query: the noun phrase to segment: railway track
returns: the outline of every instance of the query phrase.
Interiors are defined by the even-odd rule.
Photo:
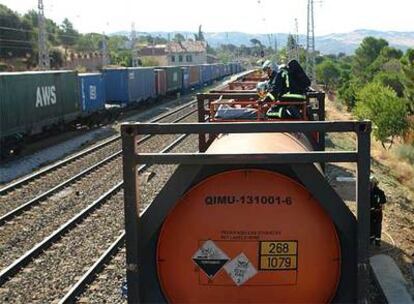
[[[47,214],[43,206],[49,205],[40,199],[35,201],[39,206],[31,206],[32,210],[23,214],[26,216],[17,216],[25,210],[20,209],[14,216],[12,221],[5,221],[0,225],[1,253],[2,260],[0,268],[6,265],[0,274],[0,285],[5,283],[10,276],[14,275],[25,265],[56,241],[60,239],[62,235],[71,230],[86,216],[100,206],[104,200],[109,198],[113,192],[118,191],[121,186],[115,185],[109,192],[102,194],[100,198],[93,203],[89,205],[62,225],[52,222],[55,218],[60,216],[60,212],[68,210],[68,205],[73,205],[71,201],[65,203],[60,200],[69,187],[63,184],[60,190],[56,190],[56,194],[49,193],[42,194],[42,198],[49,200],[54,198],[58,198],[58,203],[55,202],[54,206],[46,210],[51,212]],[[96,180],[104,180],[104,184],[109,185],[109,181],[118,180],[119,182],[122,178],[121,172],[120,151],[117,151],[111,156],[92,166],[96,170],[84,174],[87,175],[92,175],[95,184],[91,183],[89,194],[99,192],[96,186]],[[181,117],[174,119],[173,122],[181,121],[189,118],[196,111],[192,110],[187,110]],[[88,176],[78,179],[71,176],[71,181],[75,184],[85,183]],[[152,142],[152,149],[165,145],[165,137],[161,142]],[[140,138],[140,143],[151,144],[151,136]],[[102,178],[105,172],[116,172],[116,175],[110,175],[106,178]],[[80,194],[80,200],[84,199],[87,196]],[[66,218],[74,212],[65,215],[60,219]],[[52,227],[59,227],[51,233],[50,233]],[[172,116],[170,112],[169,115],[163,115],[163,118]],[[117,167],[110,164],[117,162]],[[30,249],[26,250],[29,245],[33,245]],[[180,107],[180,112],[185,107]],[[100,163],[107,160],[106,164]],[[44,239],[38,241],[40,237]],[[45,222],[46,217],[49,221]],[[186,104],[187,107],[192,104]],[[176,110],[172,113],[178,113]],[[16,255],[19,255],[15,260]]]
[[[63,187],[89,173],[92,169],[90,164],[97,164],[96,168],[108,162],[114,155],[114,151],[119,153],[121,149],[121,143],[120,136],[115,136],[95,146],[85,150],[40,171],[28,176],[23,179],[8,185],[0,190],[0,225],[14,217],[42,199],[54,193]],[[194,111],[193,107],[196,102],[192,101],[173,110],[155,118],[150,121],[159,122],[169,119],[171,121],[180,117],[182,111]],[[142,140],[145,141],[150,138],[148,136]]]
[[[122,179],[121,162],[121,151],[117,151],[110,156],[77,175],[70,178],[54,188],[49,190],[35,198],[13,210],[1,218],[0,233],[1,244],[0,251],[0,268],[8,264],[10,260],[18,256],[23,252],[31,245],[35,244],[40,238],[45,236],[54,228],[72,216],[78,211],[83,209],[92,198],[103,194],[106,190],[115,185],[115,181]],[[177,137],[172,135],[160,138],[158,137],[144,137],[139,140],[144,149],[152,149],[165,146],[165,143]],[[191,111],[172,121],[175,122],[182,121],[193,115]],[[21,216],[21,214],[30,209],[30,211]]]
[[[123,238],[123,205],[122,182],[111,189],[52,234],[23,258],[6,272],[2,271],[1,276],[0,301],[9,301],[13,298],[17,302],[56,301],[57,298],[61,298],[63,303],[71,303],[95,276],[97,272],[112,256],[122,244]],[[153,189],[160,188],[160,183],[165,182],[174,170],[174,166],[163,166],[163,169],[151,167],[152,172],[157,172],[156,176],[149,182],[148,193],[143,195],[144,201],[148,202],[154,194]],[[37,297],[26,298],[26,293],[19,293],[19,289],[15,285],[37,287],[41,290],[47,288],[48,292],[42,293]],[[165,147],[161,152],[186,148],[179,145],[185,140],[186,136],[182,135]],[[144,165],[139,168],[139,172],[143,173],[148,168]],[[6,282],[7,278],[17,273],[11,280]],[[31,263],[22,271],[18,271],[28,263]]]

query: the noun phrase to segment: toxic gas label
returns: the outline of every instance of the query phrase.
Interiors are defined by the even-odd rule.
[[[259,244],[259,270],[270,271],[285,270],[297,270],[298,250],[298,241],[262,241]]]
[[[237,286],[241,286],[251,278],[257,274],[257,270],[256,269],[244,253],[241,253],[231,261],[224,266],[227,273]]]
[[[212,240],[208,240],[201,246],[193,256],[193,260],[196,265],[207,275],[209,279],[212,279],[223,267],[230,259],[223,250],[220,249]]]

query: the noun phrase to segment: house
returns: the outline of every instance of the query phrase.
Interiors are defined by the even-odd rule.
[[[201,41],[183,41],[181,42],[168,42],[167,44],[159,45],[148,45],[138,48],[137,52],[138,58],[142,61],[146,59],[152,62],[157,62],[158,65],[165,66],[201,64],[207,63],[207,58],[206,43]]]

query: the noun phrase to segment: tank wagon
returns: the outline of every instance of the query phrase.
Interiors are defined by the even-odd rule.
[[[194,302],[287,303],[330,303],[356,302],[364,299],[368,274],[368,260],[370,141],[371,124],[367,121],[325,121],[324,92],[310,92],[304,102],[285,102],[278,105],[298,107],[301,117],[294,120],[266,118],[266,105],[257,102],[256,93],[221,93],[198,94],[199,123],[165,124],[122,124],[127,261],[128,303],[190,303]],[[357,164],[357,217],[355,217],[328,182],[324,174],[324,165],[329,162],[352,162]],[[198,153],[137,153],[136,138],[146,134],[198,134]],[[149,206],[142,206],[139,194],[142,185],[136,171],[141,164],[177,164],[178,168]],[[325,132],[352,132],[356,134],[356,149],[352,151],[325,151]],[[254,115],[248,119],[220,118],[219,114],[223,107],[246,110],[255,109]]]

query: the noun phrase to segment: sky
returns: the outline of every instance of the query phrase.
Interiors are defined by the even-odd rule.
[[[268,33],[272,32],[295,33],[295,18],[298,19],[299,34],[306,34],[306,16],[307,0],[132,0],[43,0],[45,7],[45,15],[60,24],[66,16],[80,32],[100,32],[111,33],[123,30],[129,32],[133,21],[138,32],[159,31],[196,31],[201,23],[205,32],[227,32],[236,31],[250,33]],[[414,0],[315,0],[315,32],[317,36],[333,33],[342,33],[360,29],[366,29],[392,31],[414,31],[413,13],[414,9]],[[29,10],[37,8],[37,0],[0,0],[0,2],[13,10],[23,14]]]

